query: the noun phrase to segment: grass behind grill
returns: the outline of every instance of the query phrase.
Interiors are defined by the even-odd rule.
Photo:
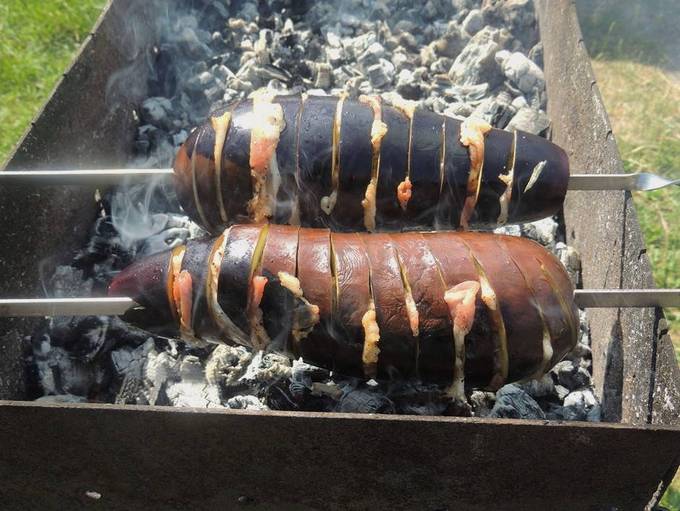
[[[58,79],[68,66],[81,41],[86,37],[105,4],[105,0],[1,0],[0,5],[0,100],[0,164],[6,160],[11,149],[27,127],[41,105],[45,102]]]

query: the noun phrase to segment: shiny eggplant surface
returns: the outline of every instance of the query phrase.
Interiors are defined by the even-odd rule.
[[[243,224],[230,227],[216,239],[191,241],[185,246],[134,263],[115,278],[110,287],[110,294],[129,296],[143,306],[150,317],[164,317],[184,339],[238,344],[279,352],[348,375],[370,378],[419,378],[426,381],[451,383],[453,395],[460,396],[464,385],[495,390],[507,382],[544,374],[576,344],[579,323],[570,282],[561,264],[541,246],[527,239],[492,234],[459,232],[338,233],[323,229],[263,224]]]
[[[215,235],[234,223],[270,221],[274,223],[329,228],[334,231],[390,231],[417,228],[452,229],[531,221],[549,216],[560,210],[568,186],[569,166],[565,151],[543,138],[519,131],[509,132],[467,120],[460,120],[412,107],[409,103],[390,105],[377,98],[350,99],[342,96],[274,96],[263,93],[215,111],[206,123],[194,130],[179,150],[174,165],[176,190],[181,204],[189,216]]]

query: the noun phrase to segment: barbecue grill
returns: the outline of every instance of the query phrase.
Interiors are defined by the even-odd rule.
[[[0,318],[0,398],[0,436],[4,455],[0,470],[3,501],[16,508],[99,505],[112,509],[248,507],[255,509],[449,509],[542,509],[560,507],[569,494],[571,509],[639,509],[660,496],[680,463],[680,374],[662,310],[653,308],[613,308],[589,310],[593,357],[593,377],[603,405],[603,423],[571,423],[490,419],[205,410],[84,404],[40,404],[25,401],[22,332],[30,331],[32,318]],[[90,36],[9,160],[6,169],[116,168],[126,165],[136,125],[135,102],[145,97],[145,66],[127,77],[129,94],[123,99],[104,95],[110,76],[144,56],[127,49],[126,38],[137,38],[129,48],[154,44],[154,26],[130,35],[125,22],[131,15],[142,21],[157,16],[151,3],[117,0],[109,2]],[[582,39],[573,1],[535,0],[544,49],[549,112],[553,121],[552,140],[567,151],[574,168],[621,173],[621,161]],[[95,186],[34,188],[20,183],[0,187],[0,216],[5,220],[4,241],[0,248],[0,296],[41,297],[40,267],[44,274],[82,245],[95,210]],[[570,191],[564,209],[567,241],[582,254],[584,288],[650,288],[653,280],[631,194],[623,191]]]

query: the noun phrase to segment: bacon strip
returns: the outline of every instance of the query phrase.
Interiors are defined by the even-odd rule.
[[[374,117],[371,129],[372,158],[371,179],[366,189],[365,196],[361,203],[364,210],[364,224],[367,230],[371,232],[375,230],[376,204],[377,185],[379,176],[380,156],[380,148],[382,139],[387,132],[387,126],[382,120],[381,105],[379,97],[360,96],[359,101],[371,107],[373,111]]]
[[[445,292],[444,299],[448,306],[453,327],[454,343],[454,372],[453,381],[448,390],[449,396],[456,400],[465,401],[464,384],[465,342],[465,337],[471,330],[474,322],[476,297],[480,289],[480,283],[476,281],[464,281],[454,286]]]
[[[192,306],[193,302],[192,295],[193,282],[191,274],[186,270],[182,270],[174,281],[173,288],[173,296],[178,312],[180,328],[180,332],[183,336],[194,337],[192,326]]]
[[[249,165],[250,163],[253,186],[253,197],[248,204],[248,211],[255,223],[260,222],[272,215],[276,197],[271,197],[272,189],[277,186],[267,186],[267,182],[273,179],[269,172],[275,164],[276,150],[281,132],[284,126],[283,111],[281,105],[272,102],[275,94],[265,90],[259,90],[253,96],[253,105]],[[278,166],[275,167],[278,173]]]
[[[491,126],[483,120],[469,118],[462,122],[461,128],[460,141],[462,145],[468,147],[471,162],[466,191],[466,196],[461,214],[460,224],[463,230],[467,230],[479,196],[482,174],[484,158],[484,135],[491,130]]]
[[[364,342],[363,346],[362,359],[364,370],[364,374],[366,378],[377,378],[377,368],[380,350],[379,344],[380,338],[380,333],[376,318],[375,302],[371,299],[368,310],[364,314],[362,318],[362,324],[364,331]]]

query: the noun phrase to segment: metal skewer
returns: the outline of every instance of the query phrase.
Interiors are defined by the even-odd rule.
[[[33,185],[89,185],[102,186],[115,185],[123,183],[143,183],[156,176],[165,178],[173,174],[173,170],[169,168],[157,169],[122,169],[88,170],[42,170],[0,171],[0,183],[7,183]],[[673,185],[680,185],[680,179],[673,180],[651,173],[640,172],[631,174],[570,174],[568,189],[573,190],[616,190],[649,191]]]
[[[140,306],[130,298],[124,297],[107,297],[101,298],[88,297],[80,298],[9,299],[0,299],[0,317],[19,316],[78,316],[101,315],[123,315],[127,310]],[[574,300],[578,306],[587,308],[598,307],[680,307],[680,289],[581,289],[574,292]]]

